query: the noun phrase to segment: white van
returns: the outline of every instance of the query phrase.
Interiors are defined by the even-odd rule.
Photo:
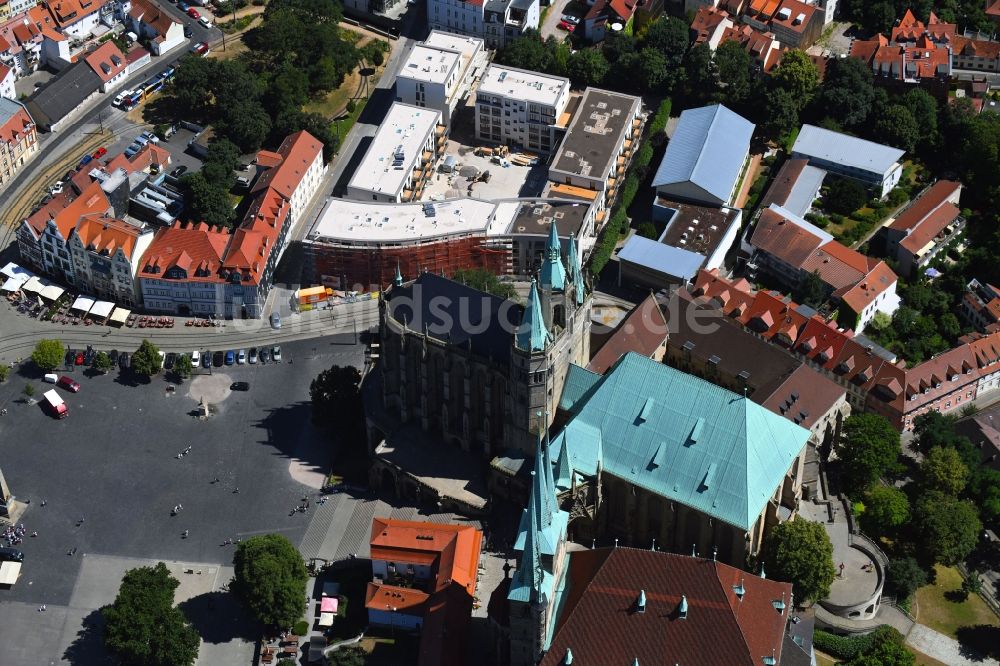
[[[48,373],[43,376],[43,381],[47,383],[56,384],[59,378],[57,374],[52,373]]]
[[[191,354],[191,361],[193,366],[197,368],[199,366],[201,359],[201,354],[199,350],[194,350]]]

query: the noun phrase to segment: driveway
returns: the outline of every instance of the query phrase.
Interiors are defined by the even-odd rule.
[[[582,17],[587,8],[585,4],[571,0],[555,0],[549,9],[541,26],[540,32],[543,40],[551,36],[561,39],[568,35],[567,31],[561,29],[557,27],[562,15],[567,13],[567,8],[571,5],[575,5],[577,9],[573,13],[581,17],[582,23]]]

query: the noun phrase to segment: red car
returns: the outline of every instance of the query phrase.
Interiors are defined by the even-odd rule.
[[[196,19],[196,20],[200,18],[200,13],[194,8],[192,7],[187,10],[187,14],[192,18]]]
[[[204,57],[209,53],[209,45],[205,42],[200,42],[191,47],[191,52],[196,53]]]
[[[107,151],[106,147],[101,147],[96,151],[94,152],[92,156],[95,160],[99,159],[105,155],[106,155]]]
[[[84,362],[85,357],[83,352],[77,352],[75,359],[75,365],[81,366],[85,363]]]
[[[80,388],[80,384],[77,382],[66,376],[61,376],[57,382],[57,386],[64,389],[74,393],[79,392]]]
[[[565,21],[566,20],[562,20],[558,23],[557,27],[568,32],[573,32],[575,27],[571,24]]]

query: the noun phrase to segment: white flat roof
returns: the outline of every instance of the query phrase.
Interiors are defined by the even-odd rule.
[[[459,65],[461,58],[460,54],[454,51],[431,47],[420,44],[416,44],[400,70],[398,76],[414,80],[441,84],[445,84],[453,72]]]
[[[480,93],[499,96],[553,106],[562,93],[569,88],[569,79],[497,65],[489,65],[483,76],[479,88]]]
[[[364,202],[331,198],[326,203],[307,237],[311,241],[344,243],[361,245],[369,243],[408,242],[461,233],[490,233],[496,204],[476,199],[462,198],[438,202],[392,203]],[[434,216],[427,215],[433,209]]]
[[[423,43],[428,46],[441,49],[446,49],[459,52],[465,59],[470,59],[478,52],[484,50],[484,41],[480,38],[461,35],[433,29]]]
[[[0,585],[14,585],[17,581],[20,574],[22,563],[9,561],[5,561],[0,564]]]
[[[352,177],[348,187],[388,194],[399,194],[414,165],[420,158],[420,154],[426,141],[441,121],[441,111],[395,102],[382,122],[365,155]],[[394,167],[394,153],[401,147],[403,156],[401,168]]]

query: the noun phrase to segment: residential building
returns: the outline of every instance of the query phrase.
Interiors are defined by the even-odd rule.
[[[100,92],[106,93],[115,89],[123,82],[127,74],[127,63],[124,56],[113,41],[107,41],[82,57],[88,65],[101,80]]]
[[[808,159],[792,158],[785,160],[760,202],[759,209],[765,210],[773,205],[778,206],[800,218],[804,217],[811,210],[813,203],[818,197],[827,172],[822,169],[810,165]]]
[[[902,171],[901,160],[905,151],[804,123],[793,146],[791,157],[805,159],[812,165],[832,173],[859,181],[874,192],[878,197],[883,197],[898,184]]]
[[[653,220],[665,223],[664,230],[658,239],[652,240],[636,235],[630,238],[619,253],[619,284],[625,282],[658,289],[673,284],[681,284],[691,281],[701,269],[709,270],[722,267],[730,263],[741,225],[743,210],[729,207],[718,208],[675,202],[657,197],[653,207]]]
[[[27,99],[26,106],[41,129],[52,132],[58,131],[79,115],[86,107],[87,102],[101,93],[101,88],[106,84],[86,60],[80,60],[62,71],[53,78],[43,87],[37,90]]]
[[[561,393],[569,363],[587,363],[589,356],[591,298],[587,295],[578,253],[572,239],[564,265],[561,244],[552,225],[545,264],[529,288],[526,305],[520,306],[428,272],[405,284],[400,273],[380,305],[380,324],[384,363],[380,363],[384,407],[403,423],[412,422],[461,448],[491,458],[504,448],[529,453],[535,449],[537,435],[552,419],[540,424],[537,414],[551,411],[550,403]]]
[[[770,21],[767,28],[781,44],[790,48],[806,49],[818,40],[821,35],[824,24],[822,12],[815,6],[798,0],[782,0],[780,7]]]
[[[179,222],[158,232],[142,258],[143,264],[138,275],[145,309],[156,312],[169,312],[184,316],[210,316],[223,311],[226,284],[220,277],[223,257],[231,236],[224,228],[212,228],[204,223],[185,225]]]
[[[720,42],[733,41],[740,43],[750,57],[753,67],[762,72],[769,73],[776,67],[780,59],[782,50],[781,45],[773,33],[769,31],[761,31],[747,24],[727,27],[721,34]]]
[[[877,311],[890,315],[899,307],[899,298],[896,294],[897,277],[883,261],[874,260],[833,240],[831,235],[773,203],[769,208],[762,211],[748,240],[753,253],[748,265],[749,275],[754,276],[757,270],[763,270],[791,291],[797,291],[809,275],[816,274],[825,286],[827,294],[839,307],[838,316],[841,324],[860,333]]]
[[[8,182],[16,173],[38,150],[37,134],[34,122],[23,104],[12,99],[4,97],[0,99],[0,186]]]
[[[486,0],[427,0],[427,14],[429,27],[432,31],[439,30],[476,37],[485,38],[484,17]]]
[[[12,100],[17,99],[14,83],[16,79],[16,75],[14,69],[4,64],[0,63],[0,97],[6,98]]]
[[[663,552],[655,548],[604,547],[593,550],[574,550],[567,555],[562,585],[553,603],[557,608],[554,620],[556,628],[540,666],[560,666],[564,664],[683,664],[691,666],[748,665],[805,666],[814,661],[812,650],[812,623],[810,615],[793,612],[792,585],[746,573],[740,568],[721,563],[706,551],[698,557]],[[807,627],[802,627],[802,616],[806,617]]]
[[[492,49],[503,49],[529,29],[538,30],[540,25],[540,0],[485,0],[483,15],[483,37],[488,47]],[[435,4],[437,0],[430,0]]]
[[[640,0],[595,0],[583,18],[577,30],[582,30],[582,36],[592,42],[602,42],[609,31],[624,31],[631,34],[633,27],[633,20],[640,5]]]
[[[1000,42],[971,39],[961,35],[956,35],[951,39],[952,49],[952,64],[955,69],[975,70],[985,72],[1000,72]]]
[[[598,213],[611,208],[624,181],[625,174],[641,138],[643,123],[641,98],[594,88],[587,88],[579,100],[565,134],[549,166],[549,180],[553,183],[596,191],[596,209]]]
[[[562,118],[569,100],[570,83],[566,78],[491,64],[483,76],[476,94],[476,140],[492,143],[519,146],[533,153],[551,154],[557,147],[557,130],[566,126],[567,118]]]
[[[594,242],[600,213],[596,213],[596,206],[583,201],[566,198],[557,198],[502,200],[498,201],[494,220],[498,236],[496,240],[506,243],[510,250],[511,260],[508,273],[525,280],[536,274],[547,262],[552,229],[553,225],[562,247],[568,254],[570,245],[578,246],[581,265],[585,261]]]
[[[113,27],[116,22],[114,15],[114,3],[107,0],[57,0],[45,5],[54,22],[58,31],[70,38],[83,39],[89,37],[101,22],[109,27]]]
[[[968,417],[959,419],[955,424],[955,430],[959,435],[967,437],[972,444],[980,450],[980,457],[982,464],[1000,472],[1000,432],[994,424],[994,418],[995,408],[988,408],[984,411]]]
[[[958,206],[962,188],[961,182],[940,180],[923,192],[887,226],[881,229],[886,255],[896,261],[902,274],[909,277],[926,265],[954,240],[964,227],[964,219]]]
[[[80,218],[68,239],[67,246],[71,253],[74,270],[73,285],[77,291],[128,307],[134,307],[142,302],[136,277],[140,267],[141,257],[153,240],[153,228],[144,224],[138,225],[103,214],[91,213]]]
[[[995,0],[993,3],[989,3],[985,11],[986,15],[992,22],[996,23],[1000,23],[1000,0]]]
[[[868,40],[856,40],[851,44],[850,56],[862,59],[871,66],[877,83],[903,89],[911,85],[921,85],[940,97],[947,94],[952,68],[956,25],[941,22],[932,12],[927,26],[918,20],[908,9],[906,14],[893,29],[889,38],[879,34]]]
[[[55,22],[43,6],[33,6],[25,14],[15,15],[0,26],[0,62],[13,69],[16,77],[25,76],[32,73],[42,66],[47,65],[58,71],[68,65],[71,61],[68,38],[57,31]]]
[[[963,298],[961,313],[962,319],[968,324],[975,327],[978,332],[987,332],[996,330],[996,326],[1000,321],[1000,289],[988,283],[981,282],[974,277],[967,285],[965,294]]]
[[[176,21],[167,13],[155,3],[148,0],[129,0],[131,7],[125,18],[125,22],[129,29],[141,37],[149,40],[150,49],[154,55],[161,56],[186,42],[182,24]]]
[[[740,286],[709,272],[702,272],[696,281],[694,295],[716,300],[722,314],[748,327],[751,322],[747,314],[751,308],[766,309],[770,314],[756,316],[753,331],[763,339],[788,348],[805,359],[813,367],[847,390],[847,398],[852,410],[881,414],[900,430],[911,431],[916,417],[929,411],[947,413],[958,410],[979,396],[989,398],[1000,386],[1000,332],[963,337],[958,346],[931,359],[908,368],[905,363],[868,340],[817,315],[810,317],[804,324],[785,327],[783,335],[778,338],[784,311],[798,307],[789,301],[767,306],[767,299],[757,302],[766,292],[751,292],[748,285]],[[765,327],[767,318],[774,323]]]
[[[9,15],[4,18],[15,17],[33,8],[38,4],[38,0],[11,0],[6,5]]]
[[[734,24],[729,14],[719,9],[713,3],[707,3],[699,7],[695,14],[690,27],[692,43],[696,45],[706,43],[713,52],[723,40],[723,36],[729,28],[733,28]],[[689,7],[686,11],[692,11]]]
[[[369,625],[387,627],[394,631],[419,633],[419,643],[415,663],[419,666],[459,666],[465,663],[466,642],[477,585],[483,534],[473,526],[399,520],[376,516],[372,521],[370,545],[373,580],[367,586],[365,601]]]
[[[485,55],[482,39],[434,30],[424,42],[415,45],[400,70],[395,82],[396,100],[412,106],[436,109],[442,113],[443,125],[450,126],[455,107],[466,98],[477,75]]]
[[[446,133],[441,112],[433,108],[420,108],[395,101],[380,125],[365,155],[348,184],[347,198],[363,201],[373,201],[395,203],[418,200],[427,179],[431,177],[436,158],[443,149]]]
[[[750,144],[755,125],[721,105],[712,105],[683,112],[652,183],[657,195],[671,200],[718,207],[732,205],[738,193],[748,160]]]

